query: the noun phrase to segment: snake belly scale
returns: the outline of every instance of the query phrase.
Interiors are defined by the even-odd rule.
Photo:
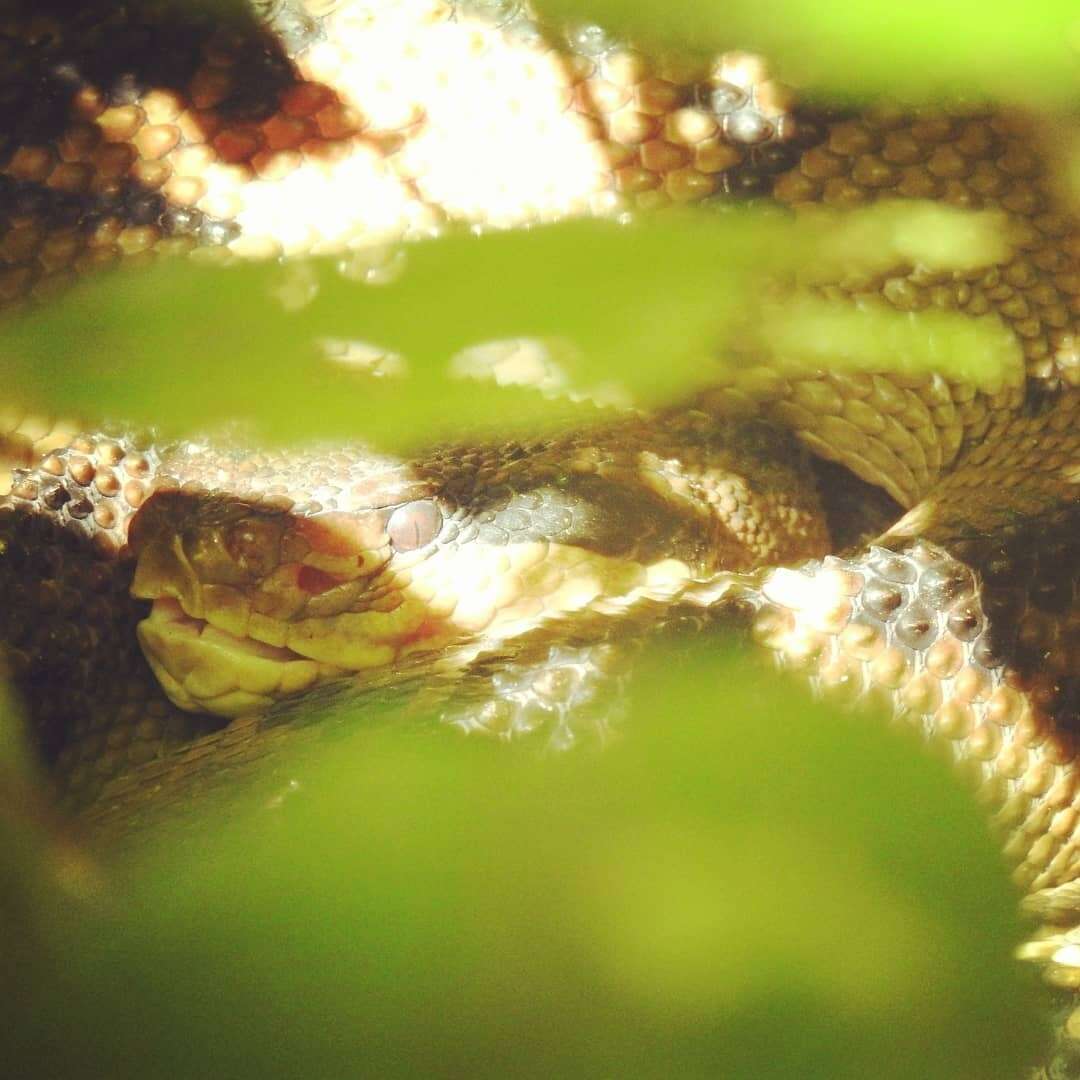
[[[996,321],[1017,362],[984,384],[887,371],[779,374],[753,388],[721,385],[652,416],[598,416],[594,425],[530,440],[434,448],[405,462],[352,446],[274,454],[203,442],[160,445],[125,432],[87,434],[6,408],[0,447],[11,466],[0,503],[0,641],[66,799],[100,821],[121,821],[152,789],[179,792],[221,763],[255,755],[285,729],[259,720],[280,701],[325,685],[430,679],[504,691],[445,708],[452,723],[510,738],[541,728],[562,744],[583,734],[576,717],[614,662],[613,627],[660,625],[673,610],[705,612],[742,625],[783,664],[848,698],[874,697],[948,747],[986,801],[1031,910],[1064,922],[1080,889],[1080,802],[1074,734],[1080,721],[1080,389],[1080,232],[1053,177],[1053,130],[1013,109],[876,107],[842,114],[800,108],[757,58],[730,52],[707,64],[649,59],[593,28],[565,35],[540,26],[518,3],[296,1],[252,4],[252,18],[222,26],[164,5],[7,6],[0,24],[2,149],[0,153],[0,302],[14,309],[40,304],[78,275],[118,262],[186,255],[210,261],[363,253],[460,225],[499,229],[587,214],[613,217],[679,203],[764,198],[800,214],[915,198],[997,215],[1005,253],[987,265],[945,268],[910,262],[815,285],[827,299],[915,313],[935,307]],[[1052,961],[1060,942],[1050,930],[1032,954]],[[1057,981],[1080,983],[1062,964]]]

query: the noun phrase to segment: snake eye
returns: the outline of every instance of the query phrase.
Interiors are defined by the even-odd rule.
[[[401,506],[394,510],[387,523],[386,530],[394,549],[399,552],[412,551],[427,545],[438,535],[442,527],[443,517],[437,506],[431,500],[419,500]]]

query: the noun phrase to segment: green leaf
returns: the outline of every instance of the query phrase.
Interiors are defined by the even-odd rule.
[[[1030,990],[1009,955],[1017,939],[1014,896],[981,815],[943,762],[931,759],[912,736],[802,703],[802,694],[701,648],[663,650],[645,667],[623,740],[602,755],[542,757],[501,745],[353,724],[275,777],[279,797],[268,800],[266,782],[238,802],[210,801],[188,828],[158,831],[117,865],[114,902],[42,918],[63,968],[39,967],[7,1004],[22,1051],[38,1075],[245,1076],[594,1076],[1014,1077],[1038,1043]]]
[[[737,379],[741,364],[730,343],[750,334],[770,348],[803,334],[805,310],[759,306],[761,274],[801,275],[808,279],[915,264],[969,268],[1000,258],[1005,243],[998,218],[914,204],[887,204],[854,214],[793,220],[754,211],[664,215],[627,226],[590,220],[487,236],[455,235],[382,253],[359,254],[342,266],[326,261],[217,267],[179,261],[95,278],[51,306],[0,326],[0,343],[21,403],[41,412],[151,424],[167,435],[198,432],[237,421],[251,421],[262,440],[369,440],[389,449],[404,449],[486,426],[505,436],[566,418],[568,399],[649,407],[670,402],[706,385]],[[888,371],[895,363],[895,349],[879,350],[883,319],[912,341],[930,339],[935,327],[971,321],[959,315],[934,316],[922,334],[907,314],[881,310],[869,323],[853,307],[836,322],[838,348],[830,356],[827,341],[813,353],[814,366],[846,363]],[[485,364],[461,351],[485,343],[524,338],[549,344],[547,357],[523,365],[527,377],[541,367],[540,388],[519,383],[512,362],[494,370],[501,380],[465,377]],[[967,350],[914,348],[905,365],[966,374],[1002,349],[987,350],[978,335]],[[404,358],[400,377],[328,358],[326,343],[366,343],[370,354],[391,352]],[[353,280],[390,266],[396,279],[378,286]],[[974,335],[961,327],[952,338],[965,343]],[[771,355],[774,365],[800,357]]]

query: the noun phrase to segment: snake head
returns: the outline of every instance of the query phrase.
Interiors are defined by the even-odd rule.
[[[429,498],[406,499],[395,505],[343,512],[293,513],[286,500],[245,498],[163,491],[154,495],[133,521],[129,541],[137,559],[132,594],[153,601],[150,616],[138,626],[139,639],[149,663],[172,700],[182,708],[233,716],[264,709],[279,697],[299,693],[325,679],[386,666],[417,649],[445,646],[454,635],[453,628],[432,618],[428,606],[407,592],[407,566],[436,544],[445,522],[437,504]]]

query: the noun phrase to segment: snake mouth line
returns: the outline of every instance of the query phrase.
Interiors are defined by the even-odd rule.
[[[199,590],[142,582],[134,594],[153,600],[150,615],[137,625],[137,635],[145,657],[170,699],[181,709],[232,718],[263,711],[281,699],[301,694],[320,683],[342,677],[381,683],[393,678],[397,665],[416,654],[438,653],[457,643],[491,644],[585,609],[623,612],[648,599],[670,596],[686,588],[690,571],[680,560],[665,560],[647,567],[611,559],[595,559],[578,550],[552,548],[550,562],[573,565],[545,567],[549,587],[540,595],[529,594],[496,610],[475,610],[477,597],[461,586],[450,610],[412,596],[390,613],[349,613],[330,619],[312,619],[290,622],[262,619],[257,635],[248,619],[242,636],[224,628],[229,615],[205,603]]]
[[[309,658],[287,647],[274,646],[249,637],[238,637],[206,620],[190,616],[175,598],[161,597],[154,600],[150,615],[137,626],[138,638],[150,666],[173,702],[183,709],[234,717],[265,709],[277,699],[303,692],[322,680],[344,674],[345,668]]]

